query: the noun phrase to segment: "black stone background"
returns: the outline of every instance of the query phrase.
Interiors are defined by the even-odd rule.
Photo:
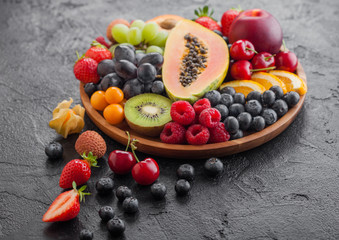
[[[338,71],[339,39],[338,29],[339,21],[339,2],[335,0],[234,1],[178,1],[136,1],[103,1],[0,0],[0,62],[1,130],[0,187],[0,239],[77,239],[79,231],[84,228],[94,231],[95,239],[111,239],[104,225],[99,222],[98,210],[101,205],[111,204],[116,210],[116,214],[126,222],[126,233],[121,239],[320,239],[339,239],[339,146],[338,142],[339,96]],[[115,149],[124,149],[121,145],[106,136],[85,116],[85,129],[94,130],[105,136],[108,146],[108,151],[104,158],[99,160],[100,168],[94,170],[87,189],[94,194],[86,199],[77,218],[68,222],[50,224],[41,222],[42,215],[61,191],[57,183],[63,167],[70,160],[78,157],[74,149],[76,134],[63,139],[47,126],[57,102],[72,97],[77,105],[81,103],[78,90],[79,82],[74,78],[72,67],[76,58],[75,51],[85,52],[92,40],[99,35],[105,35],[106,28],[111,20],[118,18],[146,20],[161,14],[170,13],[192,18],[194,9],[207,3],[215,9],[215,18],[220,19],[223,12],[232,7],[239,5],[246,9],[257,8],[266,9],[278,19],[282,26],[287,47],[296,53],[307,74],[309,90],[303,109],[288,129],[275,139],[255,149],[228,157],[222,158],[226,170],[218,180],[207,179],[203,173],[203,160],[180,160],[155,157],[159,164],[161,173],[159,181],[165,183],[168,189],[166,200],[158,202],[151,198],[149,188],[136,185],[131,176],[113,178],[117,186],[124,184],[130,187],[140,203],[140,212],[134,216],[124,214],[115,197],[105,198],[96,195],[94,186],[97,179],[108,175],[113,177],[106,162],[108,153]],[[176,170],[179,164],[190,162],[196,168],[196,179],[188,197],[178,198],[175,193]],[[61,141],[65,150],[63,160],[53,162],[48,160],[44,152],[44,145],[53,140]],[[138,153],[141,159],[149,155]]]

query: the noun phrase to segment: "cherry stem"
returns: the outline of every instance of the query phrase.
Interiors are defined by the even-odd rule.
[[[244,49],[247,50],[254,52],[256,54],[257,54],[259,53],[255,50],[247,47]]]
[[[284,39],[282,40],[284,52],[286,51],[286,45]]]
[[[130,135],[128,131],[126,131],[126,133],[128,137],[128,141],[125,151],[127,152],[128,149],[130,144]]]
[[[263,71],[268,70],[272,70],[276,68],[277,67],[273,66],[271,67],[264,68],[258,69],[252,69],[249,71],[254,72]]]
[[[275,56],[275,54],[264,58],[265,62],[266,61]]]
[[[137,156],[136,155],[135,150],[138,148],[135,146],[135,142],[136,143],[140,141],[136,139],[133,139],[130,145],[131,147],[132,152],[135,158],[138,163],[140,162]]]

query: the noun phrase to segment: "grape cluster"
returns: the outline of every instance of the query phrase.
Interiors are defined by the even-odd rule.
[[[161,77],[158,73],[160,73],[164,58],[161,54],[153,52],[151,53],[144,53],[136,52],[135,48],[130,44],[125,43],[116,47],[114,51],[114,57],[112,60],[108,59],[100,62],[97,69],[99,76],[103,79],[97,84],[89,83],[85,85],[85,91],[90,97],[95,91],[100,90],[105,91],[110,87],[117,87],[123,90],[125,99],[128,99],[134,96],[144,93],[149,93],[164,94],[165,90]]]
[[[157,53],[163,54],[163,49],[165,45],[168,35],[168,31],[160,31],[157,23],[153,22],[146,23],[141,20],[134,20],[129,27],[123,24],[116,24],[112,29],[112,35],[115,40],[118,44],[113,45],[110,50],[113,52],[115,47],[122,43],[128,43],[134,46],[139,46],[146,49],[146,53],[155,52],[159,52]]]

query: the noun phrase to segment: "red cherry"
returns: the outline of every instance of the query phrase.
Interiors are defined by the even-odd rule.
[[[273,55],[267,52],[261,52],[257,54],[253,57],[253,58],[251,62],[253,67],[253,69],[258,69],[271,67],[275,66],[275,59]],[[267,73],[267,70],[266,71]]]
[[[159,176],[160,170],[159,172],[159,167],[157,163],[154,159],[150,158],[146,158],[146,159],[135,164],[132,170],[132,175],[134,179],[138,184],[143,185],[149,185],[153,183]]]
[[[277,54],[275,57],[276,66],[278,70],[283,70],[291,72],[295,72],[296,69],[298,64],[298,60],[296,56],[293,52],[287,51],[283,51],[278,53]]]
[[[230,53],[231,57],[235,60],[248,60],[252,59],[256,52],[252,43],[247,40],[239,40],[235,42],[232,45],[230,49]]]
[[[136,160],[133,154],[130,152],[119,150],[115,150],[111,152],[108,158],[108,163],[110,168],[114,173],[119,174],[126,174],[130,172],[135,164],[136,164]]]
[[[247,80],[251,79],[252,71],[251,73],[252,68],[252,64],[249,61],[245,60],[241,60],[233,63],[231,67],[231,75],[234,79],[241,80]]]

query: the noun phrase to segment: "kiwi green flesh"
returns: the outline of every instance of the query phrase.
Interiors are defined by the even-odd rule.
[[[163,96],[155,94],[147,93],[133,97],[127,101],[124,108],[125,116],[127,122],[130,127],[134,130],[144,135],[152,136],[156,136],[160,134],[165,124],[171,121],[170,110],[172,102],[171,100]]]

